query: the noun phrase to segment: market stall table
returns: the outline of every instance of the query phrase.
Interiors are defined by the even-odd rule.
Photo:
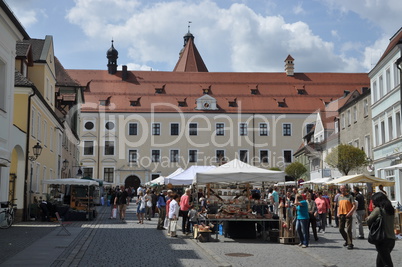
[[[265,222],[277,223],[279,227],[279,219],[275,219],[257,218],[253,219],[245,218],[234,218],[230,219],[224,218],[207,218],[208,222],[214,222],[218,224],[222,224],[226,222],[248,222],[257,223],[261,225],[262,227],[262,236],[264,241],[267,240],[268,235],[266,233],[275,228],[269,229],[271,228],[266,229],[265,224]],[[219,231],[215,231],[216,237],[218,240]],[[278,235],[274,237],[278,238]]]

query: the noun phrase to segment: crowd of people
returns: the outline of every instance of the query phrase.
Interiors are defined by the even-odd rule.
[[[354,187],[352,192],[345,185],[341,185],[334,194],[328,195],[328,191],[315,191],[308,189],[299,190],[295,187],[286,191],[273,187],[267,190],[253,189],[250,198],[257,200],[264,199],[267,203],[266,208],[262,209],[260,205],[254,205],[250,211],[259,214],[270,212],[285,219],[289,218],[300,240],[299,247],[308,248],[310,240],[310,226],[315,240],[319,239],[317,233],[325,234],[326,227],[330,226],[339,228],[339,232],[344,240],[344,246],[350,250],[354,249],[352,230],[354,218],[357,225],[358,232],[357,239],[365,239],[363,227],[364,221],[370,226],[375,219],[383,212],[386,229],[387,240],[376,246],[378,252],[377,261],[377,266],[393,266],[390,254],[395,244],[395,236],[393,228],[394,209],[381,185],[378,192],[372,195],[368,207],[369,216],[366,218],[366,200],[359,187]],[[108,201],[111,205],[111,220],[117,217],[114,210],[118,210],[120,220],[125,220],[127,206],[136,195],[138,224],[143,224],[145,220],[150,220],[158,213],[157,230],[168,230],[168,236],[177,237],[177,225],[179,216],[183,218],[181,228],[183,235],[189,235],[192,231],[193,225],[206,222],[207,206],[207,200],[201,189],[198,193],[193,193],[187,188],[182,196],[171,190],[163,190],[157,195],[153,190],[140,187],[136,190],[122,186],[108,192]],[[192,201],[196,198],[198,201],[197,210]],[[235,198],[245,196],[241,194],[236,194]],[[332,211],[334,216],[334,224],[332,224]]]

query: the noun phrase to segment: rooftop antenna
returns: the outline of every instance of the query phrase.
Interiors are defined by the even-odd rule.
[[[190,25],[192,22],[193,21],[188,21],[188,33],[190,33]]]

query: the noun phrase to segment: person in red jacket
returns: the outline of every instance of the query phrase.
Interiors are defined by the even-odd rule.
[[[329,206],[326,200],[323,196],[323,194],[320,190],[318,193],[318,197],[315,200],[315,202],[317,207],[317,211],[320,223],[319,230],[319,232],[325,233],[326,218],[329,208]]]
[[[183,234],[187,235],[190,234],[190,226],[189,221],[188,214],[191,204],[191,191],[189,188],[185,190],[185,194],[181,197],[179,205],[180,205],[180,212],[182,216],[182,230]]]

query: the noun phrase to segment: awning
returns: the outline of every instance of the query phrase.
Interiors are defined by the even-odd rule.
[[[384,179],[372,176],[370,176],[362,174],[356,174],[358,175],[353,175],[345,176],[332,180],[326,183],[327,184],[336,184],[357,183],[372,183],[376,185],[391,186],[392,186],[396,183],[393,181],[391,181]]]

